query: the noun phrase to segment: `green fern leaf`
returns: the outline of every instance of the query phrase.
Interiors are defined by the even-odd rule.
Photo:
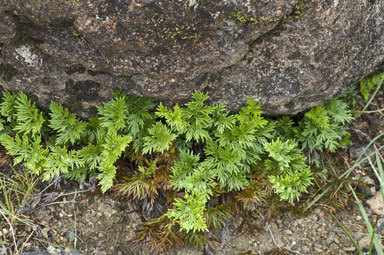
[[[7,121],[10,122],[16,121],[16,102],[17,96],[15,93],[7,91],[3,91],[3,95],[2,102],[0,105],[0,112],[5,118],[6,116]]]
[[[65,144],[68,142],[75,144],[76,141],[80,140],[81,137],[85,132],[87,125],[86,123],[77,119],[75,113],[69,113],[67,108],[64,109],[61,105],[56,103],[52,101],[50,105],[50,110],[51,110],[49,123],[49,127],[56,131],[58,134],[56,140],[56,145],[60,145]]]
[[[165,125],[160,122],[156,122],[148,131],[149,135],[146,137],[144,137],[144,141],[143,152],[145,154],[149,154],[153,152],[164,152],[164,151],[169,149],[169,147],[176,137],[176,135],[171,132]]]
[[[100,122],[100,126],[108,129],[108,132],[114,130],[118,131],[125,128],[125,122],[127,118],[128,112],[125,102],[126,98],[123,96],[119,97],[117,97],[110,101],[104,104],[103,107],[98,107],[97,109],[100,116],[99,118]]]
[[[19,133],[30,134],[33,136],[40,134],[41,128],[44,122],[43,114],[36,108],[35,103],[31,102],[24,93],[20,92],[21,93],[17,94],[15,109],[16,109],[16,117],[17,123],[14,130]]]
[[[68,151],[66,147],[62,146],[54,146],[49,148],[50,152],[47,158],[45,165],[45,171],[43,175],[43,179],[47,181],[51,179],[55,176],[60,176],[67,173],[75,168],[79,168],[84,166],[84,162],[77,152],[73,150]]]
[[[185,200],[181,199],[175,199],[174,206],[177,208],[168,210],[166,216],[175,220],[179,222],[181,229],[187,232],[191,231],[195,232],[200,231],[209,231],[206,224],[206,220],[204,216],[205,205],[207,201],[206,194],[197,193],[193,192],[191,193],[186,193]]]

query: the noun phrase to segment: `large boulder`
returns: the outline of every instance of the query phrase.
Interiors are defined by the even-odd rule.
[[[361,78],[378,69],[384,62],[384,1],[374,0],[355,1],[339,0],[114,0],[0,0],[0,85],[7,90],[21,90],[36,97],[43,106],[51,100],[59,101],[84,116],[91,112],[94,106],[109,98],[113,89],[119,89],[127,93],[157,98],[170,103],[185,102],[195,89],[210,93],[212,102],[226,101],[231,109],[236,109],[245,103],[247,97],[256,98],[268,115],[294,114],[321,103],[354,84]]]

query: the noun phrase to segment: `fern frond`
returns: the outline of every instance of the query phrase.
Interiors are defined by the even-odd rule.
[[[230,115],[229,111],[226,108],[226,103],[219,103],[213,106],[212,120],[211,122],[213,126],[218,134],[222,134],[226,130],[231,130],[235,124],[236,120],[235,116],[234,115]]]
[[[173,107],[173,111],[168,109],[167,107],[163,106],[163,105],[160,101],[160,103],[155,114],[160,117],[163,117],[166,121],[166,123],[170,126],[172,130],[176,131],[181,134],[188,130],[189,124],[183,117],[184,116],[183,111],[183,109],[179,107],[178,103]]]
[[[99,166],[98,167],[100,173],[97,177],[99,180],[99,184],[101,187],[101,191],[104,193],[108,190],[113,186],[113,181],[115,178],[116,172],[116,168],[113,164],[114,162],[110,160],[103,160]]]
[[[90,117],[89,120],[87,124],[86,133],[88,138],[90,142],[100,141],[104,140],[105,137],[107,132],[107,129],[102,127],[100,119],[97,117]]]
[[[207,130],[210,126],[211,119],[211,115],[213,112],[213,107],[204,105],[204,102],[209,98],[208,94],[205,94],[201,92],[195,91],[192,97],[195,100],[189,102],[185,105],[186,107],[183,111],[183,117],[189,124],[189,128],[185,131],[186,135],[186,141],[188,142],[192,140],[192,139],[198,142],[200,141],[204,142],[210,139],[209,134]]]
[[[6,118],[8,122],[12,122],[16,120],[16,102],[17,96],[15,93],[7,91],[3,91],[2,103],[0,105],[0,113]]]
[[[295,200],[299,200],[300,194],[302,192],[307,192],[306,188],[313,183],[310,181],[313,179],[311,170],[310,171],[309,167],[302,169],[293,171],[293,172],[278,176],[268,176],[268,177],[274,188],[276,192],[280,195],[280,199],[287,201],[291,203]]]
[[[1,136],[0,134],[0,143],[4,146],[7,151],[8,155],[14,156],[14,163],[15,165],[27,160],[28,158],[28,153],[27,153],[30,149],[31,145],[30,145],[28,137],[24,134],[21,139],[19,135],[15,135],[15,137],[12,137],[6,134],[2,134]]]
[[[17,122],[14,128],[15,132],[26,134],[30,134],[33,136],[40,134],[41,128],[44,122],[43,114],[37,109],[34,102],[32,103],[27,97],[24,93],[20,92],[21,93],[17,94],[15,107],[16,111],[16,118]]]
[[[370,78],[365,78],[361,79],[360,83],[360,87],[361,93],[366,101],[369,99],[370,95],[370,93],[383,84],[384,80],[384,73],[380,73]]]
[[[50,146],[50,152],[47,158],[45,165],[45,171],[43,175],[43,179],[47,181],[51,179],[55,176],[60,176],[67,173],[75,168],[79,168],[84,166],[84,162],[77,152],[73,150],[69,150],[63,146]]]
[[[63,108],[62,105],[56,103],[52,101],[50,104],[50,110],[51,110],[49,123],[49,127],[57,132],[56,145],[62,145],[68,142],[75,144],[76,141],[80,140],[81,136],[85,133],[87,125],[86,123],[77,119],[76,114],[69,112],[67,108]]]
[[[97,107],[98,112],[100,116],[99,118],[100,122],[100,126],[103,127],[107,128],[109,133],[109,130],[114,130],[118,131],[125,128],[125,122],[127,118],[128,112],[128,110],[125,103],[126,98],[123,96],[119,97],[117,97],[106,103],[101,107],[101,106]]]
[[[126,121],[126,125],[128,132],[128,134],[134,137],[138,135],[141,132],[143,132],[144,127],[149,127],[154,121],[155,117],[152,111],[155,107],[155,105],[152,99],[139,97],[135,96],[126,96],[126,103],[129,113]]]
[[[153,152],[163,152],[166,150],[168,150],[171,144],[175,139],[176,135],[171,132],[165,125],[160,122],[156,122],[156,123],[152,125],[152,126],[148,131],[149,135],[146,137],[144,137],[144,141],[143,152],[145,154],[149,154]]]
[[[194,192],[192,193],[186,193],[184,199],[175,199],[174,205],[176,209],[169,209],[165,215],[170,218],[173,219],[179,223],[182,230],[185,230],[186,232],[193,231],[193,232],[200,231],[209,231],[206,224],[206,220],[204,216],[205,205],[207,201],[206,196],[208,195]]]
[[[306,117],[314,121],[320,128],[325,130],[329,130],[330,120],[329,115],[328,117],[328,112],[324,106],[325,105],[320,105],[311,109],[306,114],[305,112],[305,117]]]
[[[79,157],[80,155],[83,159],[86,166],[91,171],[96,169],[99,164],[100,166],[100,164],[104,157],[102,153],[103,153],[103,147],[101,143],[102,142],[100,142],[95,145],[91,144],[87,145],[89,146],[84,147],[78,151]]]
[[[354,118],[351,111],[348,108],[348,104],[340,100],[336,99],[332,99],[325,105],[327,109],[332,121],[333,122],[337,124],[344,124],[349,122],[353,120]]]

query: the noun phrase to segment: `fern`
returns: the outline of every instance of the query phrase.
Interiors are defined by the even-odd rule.
[[[149,154],[153,152],[164,152],[164,151],[169,149],[169,147],[176,137],[176,135],[171,132],[165,125],[160,122],[156,122],[156,123],[152,125],[152,126],[148,131],[149,135],[148,136],[144,138],[143,153],[145,154]]]
[[[107,129],[106,129],[101,126],[101,122],[99,118],[97,117],[90,117],[88,123],[87,122],[86,133],[86,137],[88,138],[89,142],[96,142],[101,141],[105,138],[107,131]]]
[[[213,127],[219,135],[223,134],[225,130],[231,130],[234,126],[236,121],[236,117],[234,115],[230,115],[229,111],[226,108],[226,104],[224,103],[219,103],[213,106],[212,120],[211,121]]]
[[[141,132],[144,132],[144,128],[148,128],[154,121],[154,113],[151,112],[155,107],[153,100],[147,98],[143,98],[135,96],[126,96],[126,107],[130,110],[126,122],[126,126],[128,134],[133,137],[139,136]]]
[[[382,85],[384,81],[384,73],[380,73],[370,78],[361,79],[360,83],[360,87],[361,93],[366,101],[368,100],[372,91],[374,91]]]
[[[35,174],[39,174],[43,171],[47,155],[48,155],[48,150],[42,148],[41,143],[41,137],[35,137],[31,140],[26,134],[21,137],[16,134],[14,138],[3,133],[0,137],[0,143],[5,147],[8,152],[8,154],[14,156],[14,165],[19,164],[23,162],[25,167]]]
[[[79,157],[80,155],[83,159],[85,164],[91,171],[96,169],[103,159],[104,158],[102,154],[103,152],[103,147],[101,142],[100,142],[95,145],[91,144],[87,145],[89,146],[84,147],[78,151]]]
[[[3,93],[2,102],[0,105],[0,113],[6,118],[8,122],[15,122],[16,120],[16,102],[17,96],[16,94],[12,92],[12,93],[8,91],[4,91]]]
[[[200,158],[199,154],[195,155],[191,151],[187,150],[180,150],[179,153],[179,160],[176,162],[172,168],[171,185],[177,190],[181,190],[185,188],[184,181],[185,177],[188,176],[192,175],[199,165]]]
[[[207,201],[207,195],[203,193],[191,192],[193,193],[186,193],[184,199],[175,199],[174,205],[176,209],[170,209],[166,214],[166,216],[178,222],[181,228],[187,232],[191,231],[195,232],[200,231],[209,231],[206,224],[206,220],[204,216],[205,205]]]
[[[181,134],[185,132],[188,128],[189,127],[189,123],[183,118],[184,114],[183,113],[183,109],[179,107],[178,103],[173,107],[173,111],[170,110],[166,107],[160,102],[160,103],[155,114],[160,117],[161,117],[165,118],[166,122],[171,128],[172,130],[177,132]]]
[[[217,202],[216,195],[237,190],[237,199],[246,210],[254,211],[255,204],[264,202],[270,187],[279,195],[280,199],[292,203],[297,200],[312,182],[313,176],[301,148],[310,151],[328,149],[332,151],[347,143],[349,135],[343,126],[353,119],[347,104],[339,99],[334,99],[307,112],[302,120],[296,123],[287,117],[276,120],[267,120],[263,118],[259,103],[252,99],[236,114],[231,114],[226,108],[225,102],[207,106],[208,94],[195,91],[192,96],[193,100],[184,105],[168,108],[161,103],[156,107],[152,100],[133,96],[127,96],[120,92],[116,92],[112,100],[98,107],[98,115],[86,121],[79,120],[75,115],[59,104],[51,101],[48,126],[44,126],[45,121],[43,115],[23,93],[4,92],[0,112],[5,120],[0,119],[0,130],[4,127],[8,133],[0,135],[0,142],[14,158],[14,164],[22,164],[34,174],[41,174],[46,181],[58,175],[73,179],[84,178],[88,175],[97,175],[102,192],[109,190],[114,184],[118,161],[128,155],[139,168],[123,182],[119,182],[115,188],[120,194],[137,199],[149,199],[152,204],[160,193],[164,193],[168,198],[179,197],[173,200],[173,207],[156,222],[162,225],[162,232],[157,233],[158,240],[179,240],[173,231],[178,230],[184,239],[199,245],[207,244],[208,238],[205,233],[211,228],[222,228],[231,214],[223,208],[211,206]],[[40,137],[55,137],[46,142],[42,142]],[[168,234],[175,235],[170,239],[163,236]],[[168,224],[160,219],[167,219]]]
[[[265,168],[275,175],[269,175],[268,177],[274,189],[280,196],[280,200],[285,200],[291,203],[296,199],[298,200],[301,192],[306,192],[307,187],[312,184],[311,180],[313,179],[311,170],[305,163],[306,160],[299,149],[297,149],[297,143],[291,140],[283,142],[278,139],[269,143],[265,143],[264,147],[270,158],[265,161]]]
[[[311,170],[310,171],[309,167],[300,170],[295,170],[289,173],[284,175],[274,176],[269,176],[269,179],[273,186],[276,192],[280,195],[280,199],[292,203],[295,199],[299,200],[300,194],[303,192],[307,192],[306,188],[312,184],[311,180],[313,179]]]
[[[106,103],[101,107],[100,105],[97,109],[100,116],[99,118],[100,122],[100,126],[105,128],[109,131],[113,132],[113,130],[119,131],[125,128],[125,124],[127,117],[128,111],[125,102],[126,99],[125,96],[118,96]]]
[[[303,147],[307,147],[311,153],[314,150],[322,150],[325,148],[333,152],[339,147],[340,147],[349,135],[345,129],[344,124],[349,122],[354,119],[351,112],[348,108],[348,105],[344,102],[338,99],[333,99],[327,103],[313,108],[308,112],[305,115],[304,119],[299,123],[299,127],[294,129],[295,137],[298,141],[303,143]]]
[[[80,168],[84,166],[84,162],[77,152],[73,150],[68,151],[66,147],[60,146],[54,146],[50,148],[50,152],[48,156],[44,165],[45,170],[43,176],[43,180],[48,180],[53,179],[54,176],[60,176],[67,173],[75,168]]]
[[[171,185],[177,190],[184,190],[188,192],[196,192],[201,194],[212,195],[212,190],[216,185],[215,179],[216,175],[212,169],[207,169],[206,164],[199,164],[193,169],[189,169],[190,173],[187,175],[185,175],[185,171],[179,169],[181,164],[177,164],[179,165],[172,167],[173,173],[171,180]]]
[[[50,107],[51,112],[50,114],[49,127],[53,129],[53,130],[57,132],[56,145],[62,145],[68,142],[75,144],[76,141],[80,140],[81,137],[85,132],[87,125],[86,123],[77,119],[75,114],[69,113],[68,109],[64,108],[60,105],[54,102],[51,102]]]
[[[204,162],[207,166],[208,169],[212,169],[213,172],[216,173],[220,188],[227,188],[229,191],[234,190],[239,190],[245,187],[248,183],[245,176],[250,170],[249,166],[243,163],[242,161],[246,155],[242,151],[235,148],[231,148],[230,146],[223,147],[214,142],[209,142],[204,150],[207,156]]]
[[[180,135],[185,133],[185,139],[187,143],[193,140],[197,142],[204,142],[210,139],[210,136],[208,130],[211,124],[211,115],[213,111],[212,107],[204,105],[204,102],[209,98],[208,94],[204,94],[196,90],[192,97],[194,100],[186,104],[184,108],[180,108],[177,104],[174,108],[173,111],[169,110],[161,104],[158,106],[156,114],[157,116],[164,117],[168,125],[175,131]]]
[[[103,193],[104,193],[113,186],[113,180],[115,179],[116,171],[115,163],[121,155],[133,138],[129,136],[123,136],[119,135],[115,132],[110,132],[107,136],[102,146],[103,148],[101,155],[103,158],[99,165],[97,167],[101,173],[97,176],[100,181],[99,184]]]
[[[116,168],[114,165],[114,161],[110,160],[105,160],[101,162],[101,163],[98,167],[98,171],[99,169],[100,173],[97,177],[99,180],[99,184],[101,187],[101,191],[104,193],[108,190],[113,186],[113,181],[115,178],[116,172]]]
[[[21,92],[21,93],[17,94],[15,106],[16,124],[14,128],[14,131],[25,134],[30,134],[33,136],[40,134],[41,130],[44,120],[42,113],[36,108],[35,104],[30,101],[25,94]]]

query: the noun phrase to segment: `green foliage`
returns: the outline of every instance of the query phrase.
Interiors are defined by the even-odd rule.
[[[383,84],[384,80],[384,73],[380,73],[370,78],[365,78],[361,79],[360,83],[360,87],[361,93],[366,101],[369,99],[371,93],[381,86]]]
[[[273,175],[269,175],[268,177],[274,189],[280,196],[280,200],[285,200],[291,203],[296,199],[298,200],[301,192],[306,192],[307,187],[312,184],[311,180],[313,179],[311,170],[305,163],[306,160],[303,156],[301,150],[297,149],[298,145],[295,141],[289,140],[283,142],[279,139],[264,144],[265,151],[266,151],[271,159],[265,160],[265,166]]]
[[[152,125],[152,127],[148,129],[149,136],[145,137],[144,140],[143,153],[145,154],[149,154],[155,152],[164,152],[164,151],[169,149],[170,144],[175,140],[176,136],[176,135],[171,132],[165,125],[160,122],[156,122],[156,123]]]
[[[115,163],[119,158],[125,149],[132,140],[131,136],[122,136],[115,133],[110,132],[106,137],[103,144],[102,143],[103,150],[101,153],[102,160],[101,161],[97,168],[100,172],[98,179],[100,180],[101,190],[105,192],[112,187],[114,178],[115,180],[116,170]]]
[[[174,205],[177,208],[168,210],[166,216],[179,222],[181,229],[182,229],[188,232],[191,231],[195,232],[198,231],[208,231],[208,230],[204,216],[205,205],[207,201],[206,194],[195,192],[190,193],[186,193],[185,200],[181,199],[175,199]]]
[[[69,113],[68,109],[64,108],[60,105],[54,102],[51,102],[50,107],[51,112],[50,114],[49,127],[57,132],[56,145],[62,145],[68,143],[66,142],[70,142],[73,144],[80,139],[85,132],[87,125],[86,123],[77,119],[75,114]]]
[[[100,126],[107,129],[108,131],[109,132],[118,131],[124,128],[125,126],[125,122],[127,118],[128,111],[125,105],[125,100],[126,100],[125,96],[118,96],[106,103],[101,107],[100,105],[97,109],[100,116],[102,117],[99,118],[100,122]]]
[[[50,146],[50,152],[46,160],[44,167],[46,170],[43,175],[43,180],[50,180],[55,176],[59,176],[67,173],[75,168],[79,168],[84,166],[83,160],[78,155],[77,151],[73,150],[69,150],[63,146]]]
[[[294,129],[296,139],[300,142],[304,148],[308,148],[310,152],[317,150],[321,151],[325,148],[333,152],[339,147],[346,144],[345,143],[350,134],[345,129],[344,124],[353,120],[352,112],[348,109],[348,105],[343,101],[336,99],[331,99],[328,103],[315,107],[305,114],[304,118],[300,122],[298,127]]]
[[[115,189],[119,194],[136,199],[150,199],[152,205],[160,193],[170,192],[173,199],[173,205],[164,216],[170,225],[163,225],[164,233],[173,234],[176,222],[187,241],[202,244],[208,242],[204,232],[212,228],[221,228],[232,214],[224,208],[211,206],[210,202],[220,193],[237,191],[237,202],[242,203],[245,208],[251,208],[253,204],[261,202],[271,194],[263,189],[271,186],[282,200],[294,203],[312,182],[313,178],[302,149],[310,151],[328,149],[332,151],[348,142],[348,134],[343,126],[353,118],[347,104],[339,99],[334,99],[325,104],[312,108],[297,124],[287,117],[275,120],[268,120],[262,117],[260,106],[254,99],[248,99],[248,104],[235,114],[230,114],[224,103],[206,105],[209,95],[196,91],[192,96],[193,100],[182,106],[176,105],[170,109],[161,103],[156,107],[151,99],[129,96],[117,91],[112,100],[98,107],[98,115],[87,120],[81,120],[57,103],[51,101],[49,119],[45,120],[43,115],[23,93],[16,94],[5,91],[3,95],[3,101],[0,105],[0,112],[3,118],[0,122],[0,142],[14,158],[14,164],[22,164],[34,174],[42,174],[44,181],[59,176],[74,179],[84,178],[88,175],[97,175],[102,192],[106,192],[114,185],[118,160],[127,160],[127,154],[133,165],[137,166],[123,182],[119,181]],[[42,137],[48,137],[49,141],[42,141]]]
[[[16,121],[16,102],[17,96],[16,94],[12,92],[12,93],[8,91],[4,91],[3,94],[2,102],[0,105],[1,109],[0,110],[1,115],[5,117],[7,117],[6,118],[8,122],[12,122]]]
[[[19,134],[14,136],[16,137],[12,137],[6,134],[2,134],[0,137],[0,142],[7,150],[10,155],[14,156],[14,163],[17,164],[24,162],[24,166],[34,174],[40,174],[44,168],[44,167],[48,153],[48,150],[43,148],[41,145],[41,138],[37,137],[30,139],[25,135],[20,138]]]
[[[15,107],[16,115],[16,124],[14,129],[17,133],[30,134],[34,136],[40,133],[44,120],[42,113],[36,108],[35,104],[30,101],[25,94],[21,92],[16,97]]]
[[[164,118],[169,126],[180,135],[185,134],[186,142],[194,141],[199,142],[199,141],[203,142],[210,138],[210,136],[207,129],[211,126],[211,115],[213,111],[212,107],[204,105],[204,102],[209,98],[208,94],[204,94],[200,92],[195,92],[192,96],[194,100],[186,104],[186,108],[180,108],[177,104],[172,110],[168,110],[168,108],[160,104],[157,110],[156,115]]]

